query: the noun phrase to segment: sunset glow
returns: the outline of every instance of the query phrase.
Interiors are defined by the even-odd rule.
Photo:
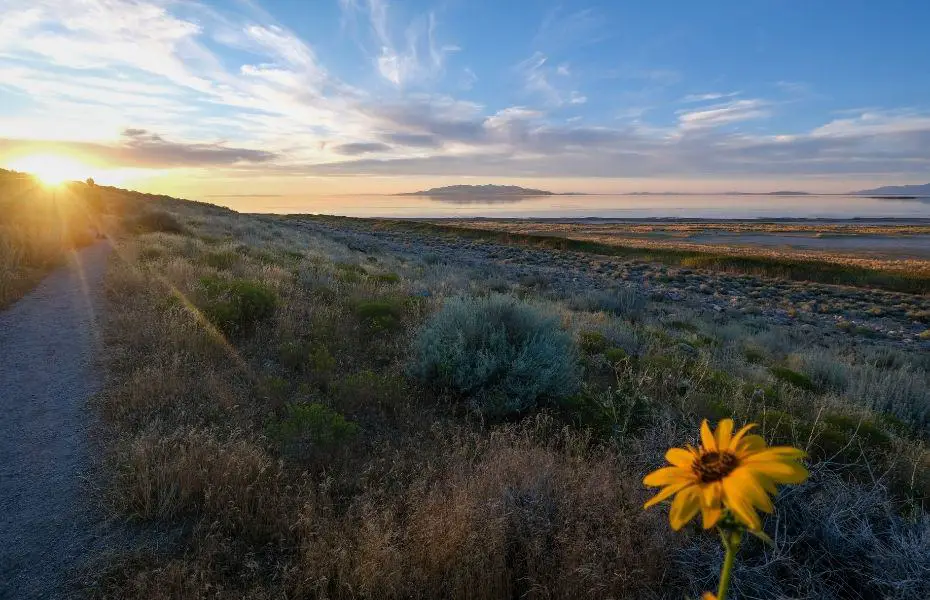
[[[12,170],[29,173],[35,176],[47,185],[58,185],[66,181],[83,180],[91,176],[92,169],[78,160],[67,156],[50,154],[28,156],[8,163],[8,168]]]
[[[295,3],[278,0],[179,2],[160,0],[54,1],[8,0],[0,11],[0,106],[0,166],[12,160],[50,182],[91,177],[101,184],[200,198],[248,195],[324,196],[334,194],[388,194],[457,184],[492,183],[580,193],[769,191],[780,190],[839,193],[891,184],[923,183],[930,157],[930,85],[921,77],[930,50],[919,15],[868,4],[836,14],[820,6],[815,17],[799,19],[799,7],[759,17],[755,11],[735,11],[732,22],[714,18],[684,1],[674,9],[645,6],[631,12],[615,3],[533,3],[337,0],[315,2],[312,19]],[[835,69],[835,50],[854,38],[858,65],[846,71]],[[895,32],[893,45],[878,36],[861,36],[861,22]],[[800,27],[820,21],[829,22],[830,28]]]

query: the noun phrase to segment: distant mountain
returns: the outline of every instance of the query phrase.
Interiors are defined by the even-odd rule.
[[[925,196],[930,197],[930,183],[918,185],[885,186],[877,188],[852,192],[853,195],[874,195],[897,196]]]
[[[558,195],[553,192],[516,186],[487,184],[483,185],[456,185],[434,188],[428,190],[402,194],[400,195],[409,196],[413,195],[434,196],[463,196],[467,195],[476,196],[541,196]]]

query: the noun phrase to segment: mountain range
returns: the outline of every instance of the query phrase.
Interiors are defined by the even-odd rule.
[[[902,196],[925,196],[930,197],[930,183],[925,184],[892,186],[885,186],[867,190],[856,191],[851,193],[855,195],[879,195]]]
[[[503,185],[485,184],[483,185],[455,185],[433,188],[421,191],[399,194],[403,196],[449,196],[453,197],[474,196],[501,196],[520,197],[566,195],[586,195],[579,193],[560,193],[511,185]],[[849,195],[915,196],[920,197],[930,197],[930,183],[918,185],[894,185],[850,192]],[[807,191],[780,191],[759,193],[737,192],[726,192],[722,195],[785,196],[799,196],[808,195]],[[648,196],[653,195],[693,195],[687,192],[666,192],[662,193],[648,192],[633,192],[626,195]]]
[[[433,188],[427,190],[401,194],[399,195],[408,196],[451,196],[472,195],[495,196],[544,196],[557,195],[554,192],[509,185],[500,185],[486,184],[484,185],[456,185]]]

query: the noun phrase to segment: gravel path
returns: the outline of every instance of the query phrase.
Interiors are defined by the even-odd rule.
[[[86,482],[91,463],[88,439],[91,416],[86,402],[103,382],[95,362],[99,349],[98,312],[102,306],[103,279],[110,246],[103,242],[81,251],[74,259],[51,274],[32,292],[0,315],[0,599],[69,598],[77,592],[69,583],[75,568],[104,547],[108,525],[91,504]]]

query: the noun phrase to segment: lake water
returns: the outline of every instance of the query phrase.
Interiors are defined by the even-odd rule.
[[[883,199],[848,196],[814,196],[653,195],[645,196],[612,195],[552,196],[517,198],[483,198],[453,199],[446,197],[370,195],[340,196],[207,197],[205,201],[230,207],[240,212],[324,214],[365,217],[432,218],[454,217],[549,218],[561,217],[644,218],[676,217],[681,218],[737,219],[770,218],[930,218],[930,198],[916,199]]]

